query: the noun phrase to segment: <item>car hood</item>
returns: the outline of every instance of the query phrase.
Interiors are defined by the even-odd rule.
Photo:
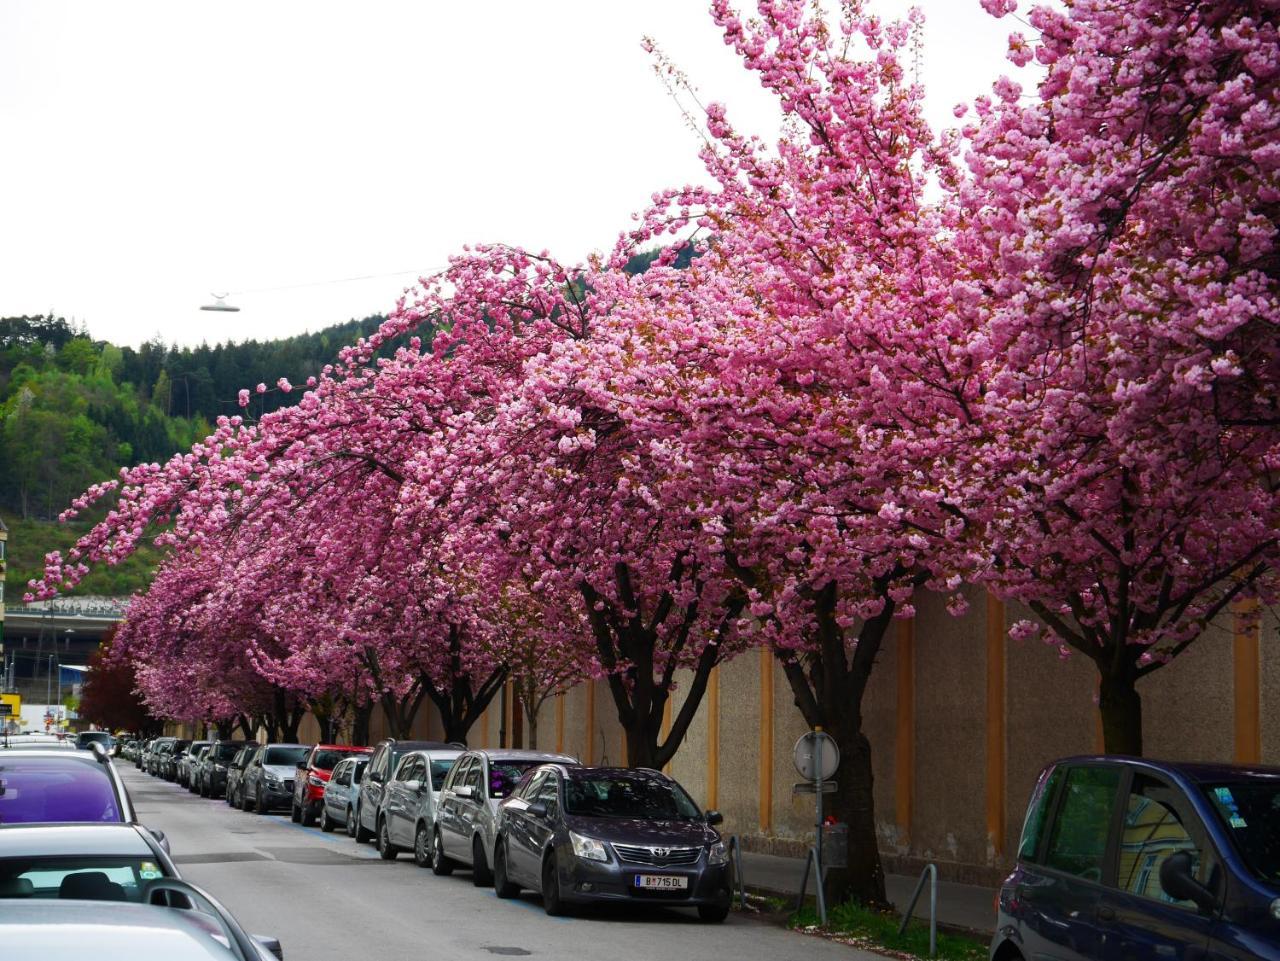
[[[293,779],[297,772],[296,766],[286,765],[263,765],[264,772],[271,774],[283,780]]]
[[[701,821],[678,821],[602,818],[566,816],[565,823],[571,830],[595,838],[615,843],[639,845],[682,846],[698,846],[719,840],[719,834]]]
[[[308,769],[307,773],[311,776],[315,777],[322,781],[328,782],[332,776],[332,769],[316,769]]]

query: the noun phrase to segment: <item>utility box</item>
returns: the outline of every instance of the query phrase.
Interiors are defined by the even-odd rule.
[[[831,867],[840,868],[848,866],[847,850],[849,829],[847,824],[838,823],[823,825],[823,867]]]

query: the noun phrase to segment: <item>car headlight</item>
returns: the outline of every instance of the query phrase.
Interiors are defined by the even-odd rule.
[[[214,770],[219,773],[225,773],[228,769],[226,765],[220,764],[214,764]]]
[[[729,859],[728,849],[723,840],[710,845],[708,852],[708,863],[711,865],[722,865],[728,863]]]
[[[323,787],[325,783],[322,779],[314,775],[308,775],[307,780],[307,784],[317,787]]]
[[[608,855],[602,842],[596,839],[582,836],[570,830],[569,837],[575,856],[584,859],[604,862],[608,860]]]
[[[1271,902],[1270,908],[1270,912],[1273,918],[1280,921],[1280,897]]]
[[[266,783],[271,786],[279,787],[282,783],[280,778],[272,774],[266,774],[265,779]]]

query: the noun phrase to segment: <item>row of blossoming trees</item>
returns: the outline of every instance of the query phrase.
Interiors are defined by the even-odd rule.
[[[528,707],[586,676],[608,682],[633,765],[662,766],[680,746],[715,664],[764,644],[778,657],[805,720],[834,734],[844,755],[834,813],[850,824],[849,869],[834,880],[840,894],[883,901],[861,701],[894,618],[912,617],[917,591],[942,592],[957,615],[975,588],[1020,602],[1035,615],[1013,629],[1094,661],[1107,749],[1142,752],[1139,680],[1175,658],[1234,600],[1274,596],[1280,481],[1276,217],[1280,207],[1276,0],[1081,0],[1029,13],[1034,38],[1010,37],[1010,59],[1042,71],[1033,95],[1002,78],[962,130],[936,136],[921,117],[922,91],[902,75],[910,24],[885,24],[853,1],[829,24],[799,0],[762,0],[751,19],[714,0],[714,22],[786,116],[776,143],[741,135],[719,104],[702,108],[708,185],[661,192],[609,257],[573,265],[507,247],[471,248],[405,300],[378,334],[345,350],[294,405],[250,422],[224,418],[213,436],[165,465],[143,464],[86,493],[74,511],[108,498],[109,513],[66,559],[51,557],[41,596],[72,587],[91,563],[117,561],[157,528],[170,553],[149,591],[134,600],[119,638],[152,711],[170,717],[262,717],[288,735],[308,705],[328,713],[377,702],[399,735],[428,701],[459,740],[513,673]],[[631,253],[661,243],[669,253],[641,275],[622,270]],[[664,736],[663,715],[679,676],[682,700]],[[1013,0],[982,0],[992,14],[1010,13]],[[681,77],[656,54],[660,70],[679,91]],[[692,243],[698,256],[681,270],[673,262]]]

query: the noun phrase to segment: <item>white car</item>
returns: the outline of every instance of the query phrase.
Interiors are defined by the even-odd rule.
[[[473,868],[473,883],[478,887],[492,884],[491,866],[496,834],[497,811],[499,803],[508,796],[525,773],[545,763],[577,765],[577,759],[569,755],[512,749],[470,751],[459,756],[440,790],[436,805],[430,864],[434,874],[447,876],[458,864]]]

